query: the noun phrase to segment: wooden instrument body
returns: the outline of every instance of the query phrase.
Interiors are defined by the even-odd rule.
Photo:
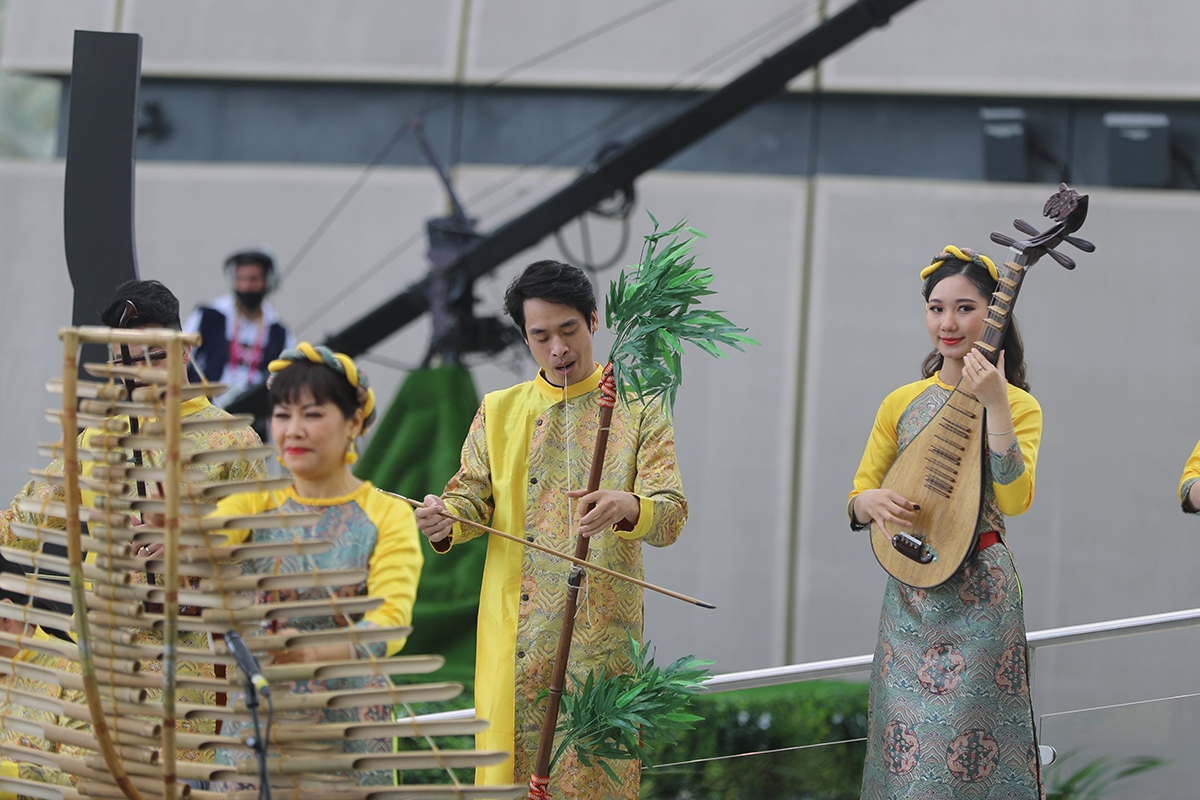
[[[984,462],[985,415],[981,404],[973,395],[956,388],[944,405],[898,455],[885,477],[881,487],[892,490],[919,506],[913,526],[905,533],[893,528],[891,536],[885,535],[878,525],[871,525],[871,543],[875,556],[884,569],[903,583],[918,588],[931,588],[948,581],[976,547],[978,519],[982,509]],[[918,541],[933,558],[927,563],[913,559],[894,544],[895,536],[906,533]]]
[[[917,588],[932,588],[947,582],[974,551],[978,540],[978,519],[982,510],[986,428],[986,414],[977,397],[957,387],[946,403],[898,455],[881,485],[919,506],[913,526],[907,531],[894,527],[889,538],[872,523],[870,539],[875,556],[886,571],[901,582]],[[1076,266],[1073,260],[1053,248],[1064,241],[1088,253],[1096,248],[1089,242],[1071,235],[1082,226],[1088,211],[1088,198],[1061,184],[1058,192],[1048,200],[1042,212],[1056,223],[1043,233],[1021,218],[1014,221],[1014,227],[1032,238],[1020,241],[995,232],[990,239],[1010,248],[1008,261],[997,269],[998,277],[976,349],[993,364],[997,363],[1027,269],[1045,254],[1069,270]]]

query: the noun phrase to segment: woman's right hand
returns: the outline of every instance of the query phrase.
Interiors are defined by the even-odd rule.
[[[874,489],[863,491],[854,498],[852,509],[856,523],[863,524],[870,522],[878,525],[883,534],[890,538],[892,535],[887,526],[893,524],[900,528],[910,528],[915,519],[915,513],[920,508],[891,489]]]

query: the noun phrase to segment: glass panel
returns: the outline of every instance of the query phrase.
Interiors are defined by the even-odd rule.
[[[1046,771],[1047,791],[1067,786],[1074,775],[1076,792],[1056,795],[1063,800],[1085,797],[1081,784],[1093,781],[1095,787],[1102,787],[1105,800],[1164,800],[1196,796],[1196,787],[1200,785],[1200,759],[1196,758],[1196,744],[1200,739],[1200,695],[1186,695],[1136,703],[1043,715],[1040,721],[1040,743],[1055,748],[1059,757]],[[1122,778],[1121,772],[1137,768],[1140,763],[1143,770]]]

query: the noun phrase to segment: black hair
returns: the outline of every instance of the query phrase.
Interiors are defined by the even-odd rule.
[[[134,316],[127,319],[125,327],[136,328],[156,326],[178,330],[182,328],[179,311],[179,301],[171,291],[158,280],[130,280],[118,286],[109,304],[101,314],[102,323],[109,327],[121,327],[121,321],[127,307],[127,301],[134,305]]]
[[[0,574],[9,574],[18,576],[23,578],[27,576],[27,570],[21,565],[0,556]],[[0,600],[8,600],[14,604],[23,606],[29,604],[29,597],[25,594],[4,588],[0,588]]]
[[[944,279],[960,274],[973,284],[987,303],[996,289],[997,284],[986,267],[971,261],[963,261],[951,256],[923,282],[922,294],[927,302],[935,286]],[[1030,390],[1026,377],[1026,368],[1023,343],[1015,316],[1010,314],[1009,323],[1001,347],[1004,354],[1006,380],[1011,384],[1026,391]],[[922,361],[922,377],[928,378],[943,367],[944,359],[942,354],[935,348]]]
[[[526,339],[524,302],[530,299],[539,299],[547,302],[568,306],[580,312],[586,322],[590,323],[592,314],[597,310],[594,288],[588,276],[580,269],[565,263],[553,260],[543,260],[531,264],[511,283],[506,291],[504,303],[505,311],[513,321]]]
[[[273,375],[269,391],[269,401],[272,408],[276,405],[300,402],[305,387],[310,391],[314,403],[321,404],[331,402],[339,409],[345,419],[350,420],[359,407],[358,392],[344,375],[328,366],[308,360],[298,360]]]

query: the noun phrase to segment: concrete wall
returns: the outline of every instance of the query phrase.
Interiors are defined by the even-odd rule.
[[[187,3],[124,0],[10,0],[1,68],[69,74],[72,28],[133,31],[145,35],[144,70],[147,76],[482,83],[500,81],[510,85],[613,87],[717,86],[814,25],[820,19],[817,1],[747,0],[734,5],[718,0],[650,4],[637,0],[614,0],[604,3],[564,3],[553,0],[355,0],[339,4],[324,0],[193,0]],[[1200,53],[1192,44],[1200,9],[1186,0],[1137,5],[1111,0],[1010,0],[1004,3],[964,3],[953,0],[920,0],[891,22],[825,62],[821,81],[830,90],[933,93],[1195,99],[1200,91]],[[535,64],[527,63],[562,44],[586,37],[586,41]],[[853,0],[827,0],[829,15],[846,7]]]

